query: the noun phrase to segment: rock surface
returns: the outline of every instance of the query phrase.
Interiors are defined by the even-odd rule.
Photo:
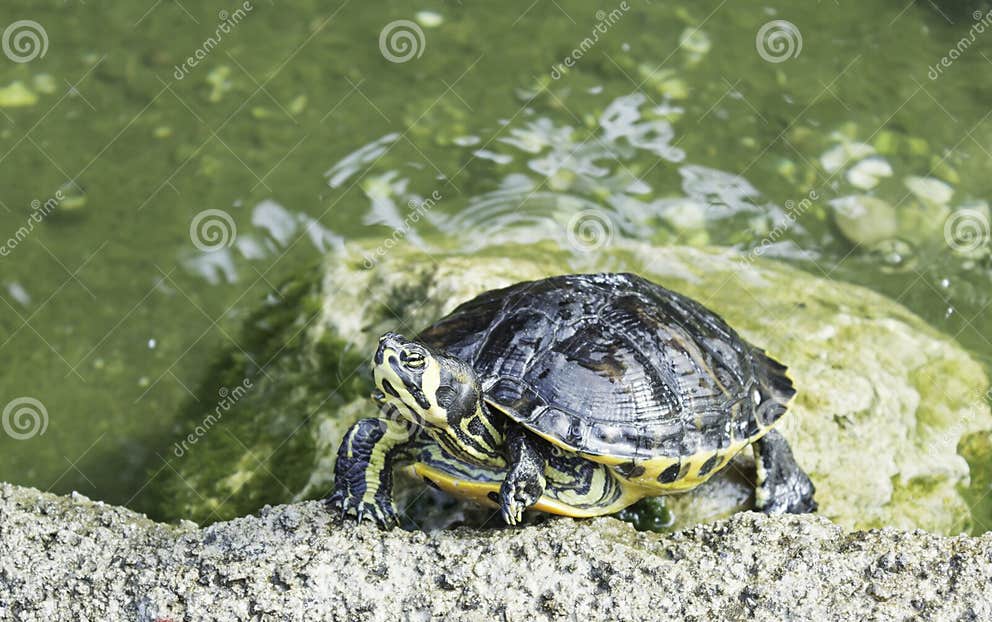
[[[984,498],[986,490],[968,492],[971,468],[957,450],[963,438],[992,430],[992,416],[984,396],[989,384],[982,367],[959,346],[894,301],[857,286],[820,277],[775,262],[726,250],[616,243],[579,256],[551,244],[483,248],[469,256],[354,243],[328,257],[322,270],[281,294],[286,301],[253,321],[277,348],[253,358],[270,362],[263,377],[244,360],[225,363],[229,387],[251,375],[256,386],[220,423],[166,469],[158,465],[166,495],[154,515],[208,521],[252,512],[263,505],[324,496],[330,489],[337,445],[352,420],[375,412],[369,398],[368,361],[378,335],[391,329],[412,335],[481,291],[554,274],[595,271],[632,271],[699,300],[725,317],[743,336],[788,364],[799,391],[792,413],[782,423],[797,458],[815,481],[821,514],[849,529],[891,526],[949,534],[982,529],[992,518],[971,511],[970,500]],[[703,489],[667,500],[677,529],[726,516],[752,506],[753,461],[745,454]],[[989,464],[989,443],[973,443],[972,464]],[[219,389],[208,386],[200,403],[208,405]]]
[[[367,524],[336,524],[317,502],[267,508],[259,514],[199,529],[190,524],[175,528],[158,524],[123,508],[1,484],[0,489],[0,619],[21,621],[135,620],[145,622],[172,620],[566,620],[725,619],[770,620],[992,620],[992,536],[946,538],[925,533],[887,529],[847,533],[820,516],[767,517],[752,512],[669,536],[634,531],[628,524],[608,518],[586,521],[557,519],[540,526],[484,531],[382,532]]]

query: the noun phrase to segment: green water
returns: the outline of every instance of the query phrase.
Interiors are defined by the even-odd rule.
[[[623,236],[659,242],[732,245],[749,250],[775,239],[765,251],[822,276],[866,284],[903,302],[987,362],[992,361],[989,252],[987,199],[992,195],[991,28],[987,28],[933,79],[931,70],[976,24],[971,5],[935,8],[928,3],[644,3],[420,3],[274,3],[260,0],[187,72],[181,67],[240,5],[232,3],[6,2],[0,26],[31,19],[45,29],[46,53],[21,64],[0,55],[0,236],[11,237],[41,211],[43,217],[0,258],[0,407],[24,396],[39,401],[48,427],[23,441],[0,433],[0,478],[57,492],[75,491],[137,508],[155,484],[148,474],[168,470],[172,441],[185,434],[177,419],[219,351],[239,347],[241,322],[275,286],[348,238],[386,238],[401,227],[400,243],[475,249],[491,241],[554,238],[580,247],[598,236]],[[394,20],[413,19],[418,10],[423,36],[408,62],[389,62],[380,50],[380,32]],[[758,30],[772,20],[787,20],[798,28],[793,54],[770,63],[755,49]],[[838,229],[832,200],[863,193],[886,202],[875,217]],[[190,225],[205,210],[223,210],[230,219],[216,231],[232,244],[207,253],[195,246]],[[436,193],[437,205],[407,228],[411,207]],[[947,235],[961,212],[980,235]],[[871,190],[860,190],[865,171],[885,172]],[[905,183],[911,177],[931,177],[923,196]],[[576,48],[582,56],[565,72],[555,68]],[[843,148],[857,157],[836,169],[832,163]]]

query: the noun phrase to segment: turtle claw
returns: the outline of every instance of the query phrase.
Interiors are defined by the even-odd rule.
[[[515,503],[512,502],[501,507],[501,516],[503,520],[507,525],[512,526],[518,525],[522,521],[523,507]]]
[[[358,510],[357,517],[359,522],[365,517],[371,518],[380,528],[389,530],[399,525],[399,520],[396,509],[391,502],[382,501],[377,499],[375,503],[369,503],[363,502]]]
[[[342,520],[351,515],[359,522],[366,518],[370,519],[383,529],[391,529],[399,525],[399,520],[396,509],[390,501],[378,498],[373,502],[368,502],[357,496],[347,495],[343,490],[337,490],[325,500],[325,507],[331,512],[337,512]]]
[[[325,508],[328,512],[333,514],[336,513],[339,519],[343,519],[346,514],[346,508],[344,502],[345,496],[342,491],[336,491],[323,500]]]
[[[539,499],[543,485],[539,488],[534,486],[533,482],[520,478],[508,477],[502,485],[500,493],[500,511],[502,519],[507,525],[514,526],[522,522],[524,510],[531,506]]]

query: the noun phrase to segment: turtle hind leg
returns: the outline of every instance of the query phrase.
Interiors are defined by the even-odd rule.
[[[338,451],[335,464],[335,480],[333,493],[324,501],[328,508],[339,511],[343,515],[352,513],[360,520],[365,517],[373,518],[381,527],[388,528],[395,527],[399,523],[392,495],[392,472],[396,461],[411,444],[411,430],[407,424],[381,418],[366,418],[358,421],[348,430]]]
[[[795,514],[815,512],[818,506],[814,499],[815,487],[807,475],[795,461],[788,443],[778,431],[771,430],[754,444],[754,450],[758,479],[756,490],[756,505],[759,510],[768,514],[794,513]]]

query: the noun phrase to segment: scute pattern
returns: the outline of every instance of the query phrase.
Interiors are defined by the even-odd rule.
[[[632,274],[596,274],[554,277],[487,292],[463,305],[418,336],[422,341],[469,362],[480,376],[487,399],[521,424],[563,446],[588,456],[643,461],[664,457],[675,459],[724,448],[755,437],[781,417],[794,391],[783,367],[743,340],[721,318],[694,301]],[[755,394],[765,401],[755,404]]]

